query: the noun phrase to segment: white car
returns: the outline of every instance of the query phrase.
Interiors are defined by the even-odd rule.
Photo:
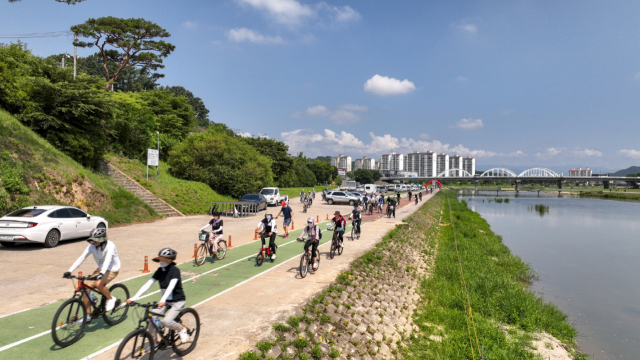
[[[266,187],[261,190],[260,193],[261,194],[266,198],[268,206],[269,205],[279,206],[282,202],[282,198],[279,191],[279,188],[275,187]]]
[[[97,227],[108,228],[108,223],[104,218],[90,215],[74,207],[64,206],[32,206],[13,211],[0,219],[0,245],[8,247],[21,243],[41,243],[48,248],[55,247],[63,240],[83,238],[88,238],[91,230]]]

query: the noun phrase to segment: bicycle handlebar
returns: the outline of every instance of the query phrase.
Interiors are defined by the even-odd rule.
[[[74,280],[72,279],[76,279],[81,281],[90,280],[88,281],[93,281],[97,280],[96,277],[97,276],[90,276],[80,277],[72,275],[71,275],[69,279]]]

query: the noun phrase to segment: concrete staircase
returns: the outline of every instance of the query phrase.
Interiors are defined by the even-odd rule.
[[[102,170],[119,184],[142,200],[150,206],[157,212],[164,217],[183,216],[185,215],[180,212],[171,206],[146,189],[114,166],[107,162],[102,162]]]

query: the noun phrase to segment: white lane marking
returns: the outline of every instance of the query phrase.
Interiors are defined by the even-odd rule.
[[[303,253],[300,253],[269,269],[239,283],[234,286],[208,298],[190,307],[194,308],[204,304],[205,303],[234,289],[254,279],[283,265],[289,261],[301,255]],[[108,351],[121,343],[121,340],[120,340],[84,358],[79,360],[88,360],[100,355]],[[319,247],[323,246],[331,242],[328,241],[318,246]]]
[[[1,348],[0,347],[0,352],[34,339],[45,335],[51,333],[51,330],[38,334],[32,336],[7,345]],[[183,281],[184,282],[192,280],[200,277],[212,272],[229,266],[233,264],[238,262],[243,261],[256,255],[250,255],[246,257],[235,261],[220,267],[213,269]],[[141,297],[141,299],[152,295],[160,292],[160,289],[153,292],[145,295]],[[270,269],[260,273],[253,277],[240,283],[241,284],[258,276],[271,270]],[[298,242],[295,240],[285,243],[280,246],[285,246],[294,242]],[[110,349],[118,343],[114,345],[110,345]],[[231,290],[227,288],[223,293],[229,290]],[[286,262],[294,258],[284,261]],[[237,287],[239,284],[233,287],[233,288]],[[148,276],[147,274],[142,276]],[[211,298],[205,301],[213,299]],[[89,357],[85,358],[88,359]]]

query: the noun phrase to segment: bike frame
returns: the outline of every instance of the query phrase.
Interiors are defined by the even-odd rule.
[[[145,313],[142,319],[140,319],[137,329],[147,329],[149,324],[155,327],[156,331],[160,335],[161,339],[165,342],[167,346],[171,346],[174,342],[170,339],[167,339],[164,335],[164,331],[161,329],[159,327],[152,319],[153,316],[157,316],[163,318],[164,318],[165,314],[155,314],[151,312],[150,308],[156,307],[158,303],[154,302],[146,305],[138,304],[137,305],[145,308]],[[167,310],[172,306],[170,305],[165,305],[167,308]]]
[[[270,237],[269,236],[263,232],[264,233],[260,233],[261,237],[261,241],[264,242],[264,245],[261,245],[261,252],[266,252],[267,256],[269,256],[273,255],[270,248],[268,242],[265,240]]]
[[[87,277],[81,277],[83,278],[72,276],[72,280],[75,279],[79,280],[80,282],[79,286],[74,290],[74,294],[72,297],[80,296],[81,300],[83,294],[88,297],[91,309],[87,309],[87,314],[93,314],[94,311],[100,312],[100,308],[96,301],[93,300],[90,295],[91,291],[96,289],[92,288],[84,283],[85,280],[92,280]],[[98,291],[103,298],[105,296]]]

